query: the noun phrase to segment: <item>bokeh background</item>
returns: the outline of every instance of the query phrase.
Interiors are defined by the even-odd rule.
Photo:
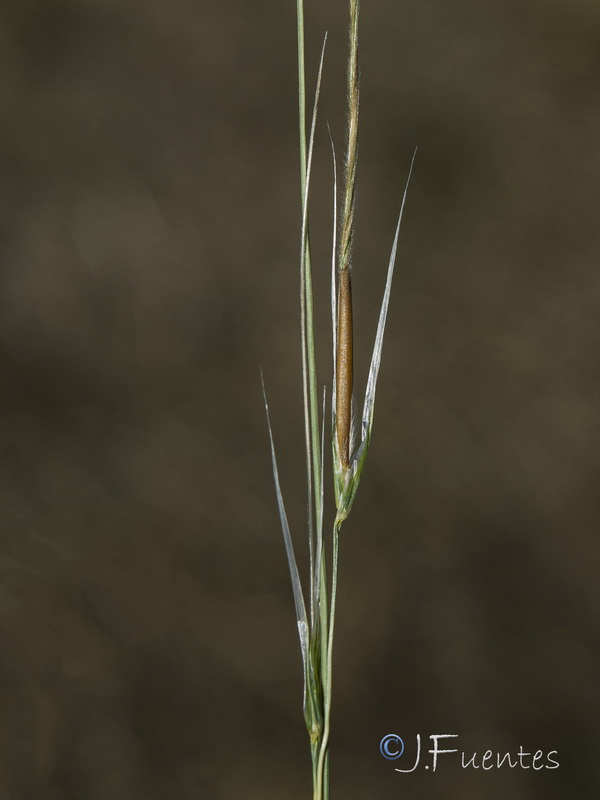
[[[264,370],[288,507],[302,564],[306,568],[298,300],[299,207],[296,105],[295,3],[260,0],[4,0],[0,13],[0,471],[0,798],[4,800],[293,800],[310,797],[310,767],[301,711],[301,672],[291,593],[273,491],[259,373]],[[395,220],[413,148],[419,147],[402,237],[381,375],[372,448],[357,503],[343,534],[335,672],[332,797],[411,800],[587,800],[600,795],[598,409],[600,210],[600,7],[595,0],[364,0],[362,16],[362,119],[354,283],[359,391],[364,383]],[[343,0],[307,1],[307,61],[312,86],[323,33],[329,31],[312,197],[320,380],[329,382],[328,264],[331,229],[331,166],[326,121],[340,150],[343,142],[346,6]],[[462,770],[454,757],[443,755],[438,771],[400,775],[378,753],[379,740],[387,733],[399,733],[413,753],[416,734],[454,733],[465,752],[558,751],[559,769]]]

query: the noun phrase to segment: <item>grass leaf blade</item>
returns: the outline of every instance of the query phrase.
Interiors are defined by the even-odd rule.
[[[308,515],[310,570],[311,586],[314,581],[314,570],[315,556],[313,512],[318,522],[322,513],[320,506],[320,489],[322,465],[322,455],[320,451],[317,397],[313,310],[312,276],[308,227],[308,200],[318,106],[327,38],[327,33],[324,38],[320,59],[311,123],[307,155],[304,141],[305,160],[305,172],[302,183],[302,214],[300,268],[300,295],[303,393],[308,503]],[[311,623],[315,618],[315,611],[311,594]],[[304,98],[300,106],[303,114]]]
[[[328,129],[332,154],[333,180],[333,225],[332,244],[331,267],[331,307],[332,329],[333,357],[332,405],[333,418],[333,424],[335,427],[335,415],[337,368],[337,317],[338,313],[337,304],[337,265],[336,261],[337,255],[337,219],[338,215],[337,206],[338,191],[337,180],[337,161],[335,147],[330,129],[328,124]]]
[[[415,149],[411,162],[402,200],[388,267],[385,289],[380,311],[374,347],[369,371],[362,418],[362,433],[361,438],[363,442],[368,441],[371,432],[374,409],[376,386],[381,360],[384,333],[388,310],[400,231],[409,186],[417,150]]]
[[[261,379],[269,435],[272,463],[272,467],[278,507],[292,585],[296,613],[303,659],[305,666],[308,658],[308,633],[309,627],[300,578],[296,560],[289,526],[280,485],[277,462],[268,405],[262,372]]]

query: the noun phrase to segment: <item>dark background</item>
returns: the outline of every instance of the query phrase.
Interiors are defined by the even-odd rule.
[[[299,196],[297,170],[295,3],[260,0],[4,0],[0,14],[0,494],[0,798],[4,800],[293,800],[311,796],[308,746],[301,713],[301,671],[289,581],[273,491],[259,373],[264,368],[288,509],[303,567],[305,552],[298,292]],[[599,797],[598,417],[600,134],[600,7],[595,0],[364,0],[361,20],[362,107],[355,273],[358,387],[362,393],[395,220],[412,150],[420,146],[406,213],[382,366],[372,447],[354,511],[343,532],[335,668],[331,797],[421,800],[585,800]],[[326,119],[340,150],[344,135],[344,81],[347,16],[344,0],[307,0],[307,60],[312,87],[323,31],[329,30],[314,179],[313,210],[320,381],[330,381],[328,303],[331,171]],[[414,752],[415,734],[456,733],[465,752],[558,751],[559,770],[462,770],[453,757],[443,755],[438,771],[399,775],[377,752],[383,734],[400,734]]]

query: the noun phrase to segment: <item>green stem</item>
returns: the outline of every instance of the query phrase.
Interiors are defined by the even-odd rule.
[[[310,433],[311,427],[309,408],[309,388],[307,378],[308,371],[307,360],[307,328],[306,321],[307,313],[306,306],[307,300],[305,287],[306,273],[306,266],[310,261],[307,239],[301,244],[304,251],[304,259],[301,266],[302,272],[300,301],[301,311],[301,336],[304,412],[306,452],[306,465],[308,500],[308,519],[310,554],[310,580],[312,586],[314,562],[313,541],[313,502],[311,462],[312,462]],[[307,151],[306,126],[306,90],[305,69],[304,14],[303,0],[297,0],[297,48],[298,70],[298,106],[300,169],[301,212],[303,221],[306,215]],[[313,623],[313,611],[311,603],[311,623]]]
[[[304,233],[301,290],[301,324],[302,348],[303,383],[308,494],[308,520],[311,564],[310,584],[313,585],[314,551],[314,523],[319,526],[322,515],[321,490],[322,458],[320,446],[318,398],[314,333],[312,272],[307,204],[308,164],[306,110],[306,93],[303,0],[297,0],[298,84],[301,207]],[[311,607],[311,619],[314,611]]]
[[[319,745],[319,750],[316,773],[316,783],[314,795],[315,800],[329,800],[329,745],[332,690],[332,666],[333,642],[337,589],[337,581],[339,561],[339,534],[342,522],[337,516],[333,528],[333,548],[331,598],[327,642],[326,662],[324,672],[325,677],[323,690],[324,694],[323,732]]]
[[[298,89],[299,97],[299,133],[300,155],[301,191],[302,201],[304,202],[306,175],[307,147],[306,140],[306,100],[305,77],[304,34],[304,13],[303,0],[297,0],[297,33],[298,55],[298,71],[299,85]]]

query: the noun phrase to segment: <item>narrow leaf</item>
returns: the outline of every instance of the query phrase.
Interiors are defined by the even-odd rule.
[[[320,496],[320,515],[317,520],[315,549],[316,551],[316,560],[314,572],[311,578],[312,582],[311,618],[314,626],[314,620],[319,617],[320,603],[320,589],[321,571],[323,547],[323,526],[324,472],[321,467]],[[323,392],[322,415],[321,446],[321,453],[324,454],[325,417],[326,395],[326,389],[325,386]]]
[[[300,578],[294,552],[293,544],[280,485],[275,449],[263,376],[261,370],[261,380],[270,441],[273,474],[280,519],[286,551],[292,586],[303,661],[306,669],[308,655],[308,622]]]
[[[361,444],[369,441],[372,425],[376,387],[381,360],[384,333],[389,303],[397,250],[400,230],[410,181],[417,150],[415,149],[411,162],[409,172],[404,191],[388,267],[385,289],[380,311],[375,341],[368,378],[362,418],[362,427]]]
[[[335,415],[337,368],[337,271],[336,267],[337,247],[337,198],[338,194],[337,179],[337,162],[334,141],[328,124],[328,129],[332,153],[333,181],[333,225],[332,244],[331,267],[331,306],[332,328],[333,352],[333,376],[332,399],[332,407],[333,417]],[[335,428],[335,417],[332,424]]]
[[[321,514],[320,503],[320,491],[322,455],[319,451],[319,433],[316,378],[311,267],[308,227],[308,201],[317,115],[327,35],[325,35],[322,48],[317,79],[306,163],[306,172],[303,177],[301,246],[300,261],[300,293],[303,391],[306,461],[308,500],[308,529],[310,564],[310,579],[312,584],[314,580],[314,533],[313,510],[318,521]]]

